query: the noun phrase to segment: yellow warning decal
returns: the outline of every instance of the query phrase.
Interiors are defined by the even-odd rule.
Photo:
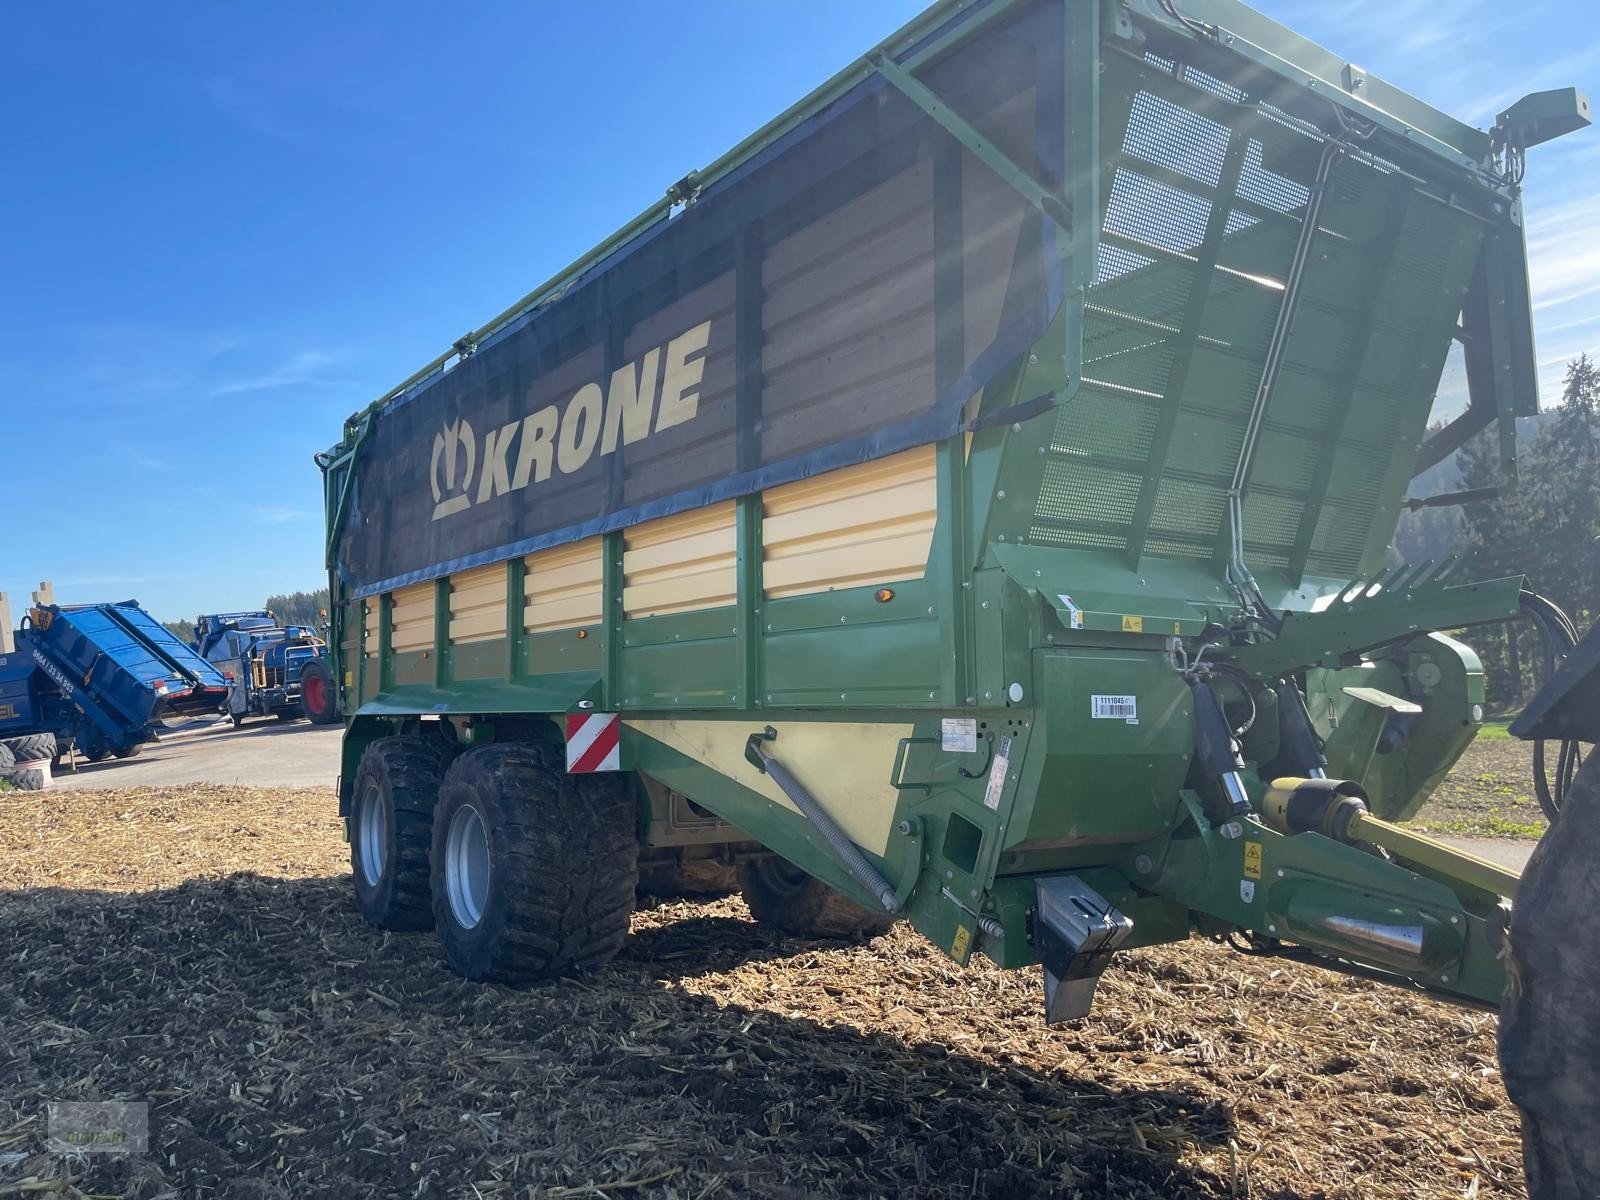
[[[1244,845],[1244,863],[1243,867],[1244,875],[1247,879],[1260,880],[1262,873],[1262,843],[1257,841],[1246,841]]]
[[[954,937],[951,949],[952,957],[959,960],[966,955],[970,943],[971,933],[970,929],[964,925],[958,927]]]
[[[1123,632],[1138,633],[1143,633],[1143,625],[1142,616],[1124,615],[1121,618],[1121,628]]]

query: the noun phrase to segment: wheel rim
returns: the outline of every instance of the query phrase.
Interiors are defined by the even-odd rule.
[[[464,928],[473,929],[482,919],[489,893],[490,861],[487,828],[478,810],[470,805],[464,805],[453,814],[447,836],[444,868],[447,896],[454,919]]]
[[[362,796],[358,819],[358,847],[362,878],[369,887],[375,887],[382,877],[386,863],[388,844],[388,812],[377,784],[369,784]]]
[[[303,699],[307,708],[311,711],[319,713],[323,711],[324,705],[324,689],[323,680],[320,674],[313,672],[302,679]]]

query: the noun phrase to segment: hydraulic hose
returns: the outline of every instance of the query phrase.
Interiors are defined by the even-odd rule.
[[[1544,661],[1544,677],[1547,682],[1554,674],[1562,659],[1577,644],[1578,636],[1575,626],[1565,612],[1551,600],[1525,589],[1520,596],[1521,609],[1529,618],[1541,639]],[[1535,739],[1533,750],[1533,767],[1535,790],[1540,807],[1551,822],[1556,821],[1582,760],[1578,743],[1572,739],[1559,742],[1554,780],[1549,776],[1545,739]]]
[[[900,906],[894,887],[872,866],[851,839],[785,765],[765,749],[764,742],[777,736],[769,726],[765,735],[753,735],[748,739],[746,755],[753,765],[771,777],[810,823],[817,829],[849,874],[875,895],[885,912],[898,914]]]

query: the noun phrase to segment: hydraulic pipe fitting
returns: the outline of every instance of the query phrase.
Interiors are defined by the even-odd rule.
[[[1195,704],[1195,727],[1196,757],[1206,773],[1215,780],[1224,800],[1223,820],[1230,820],[1249,814],[1252,810],[1242,777],[1245,766],[1238,743],[1229,724],[1222,702],[1215,689],[1207,680],[1197,678],[1189,681]]]

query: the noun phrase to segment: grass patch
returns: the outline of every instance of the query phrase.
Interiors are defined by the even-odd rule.
[[[1509,728],[1510,718],[1503,720],[1497,720],[1485,721],[1480,727],[1474,741],[1491,742],[1510,740]]]
[[[1408,826],[1422,832],[1486,838],[1538,840],[1547,825],[1532,789],[1532,753],[1530,744],[1508,736],[1504,720],[1486,725]]]
[[[1534,821],[1518,821],[1492,812],[1483,814],[1429,816],[1422,815],[1408,823],[1408,827],[1424,833],[1486,838],[1501,838],[1513,840],[1538,840],[1544,832],[1545,824],[1542,819]]]

